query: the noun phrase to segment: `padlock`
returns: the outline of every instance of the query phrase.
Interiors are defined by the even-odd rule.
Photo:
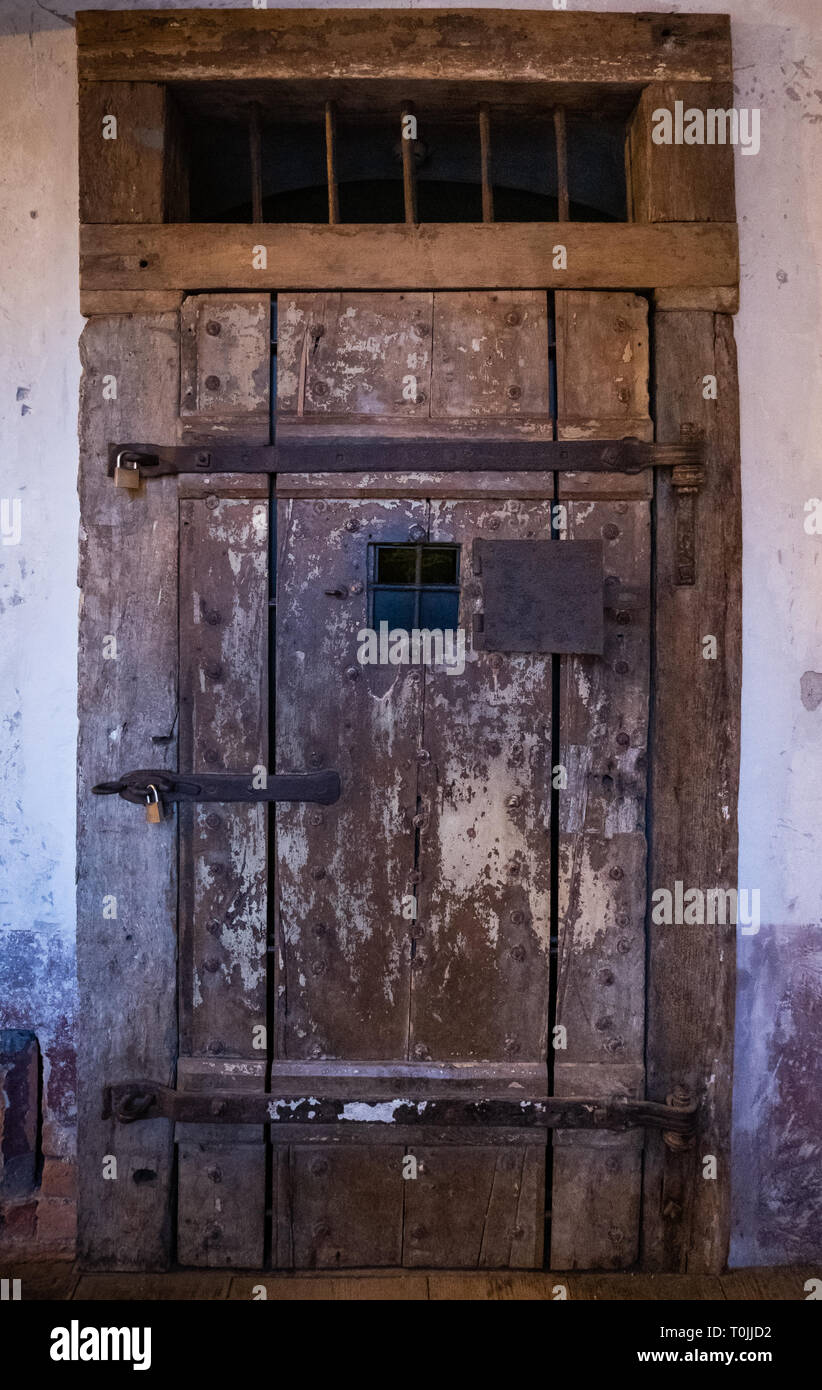
[[[127,463],[123,461],[127,451],[121,449],[116,456],[114,471],[114,477],[115,485],[119,487],[133,490],[139,488],[141,480],[137,458],[132,457],[131,461]]]
[[[149,784],[146,808],[146,819],[149,824],[160,824],[164,818],[163,807],[157,789],[153,784]]]

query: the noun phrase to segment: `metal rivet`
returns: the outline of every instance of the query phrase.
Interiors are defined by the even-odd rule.
[[[324,396],[328,394],[328,387],[326,383],[322,381],[317,381],[311,385],[311,390],[314,395],[320,397]]]
[[[430,752],[423,748],[417,749],[416,758],[419,763],[428,763],[430,760]]]
[[[525,1229],[521,1226],[517,1225],[513,1231],[513,1235],[515,1239],[520,1240],[524,1238],[525,1234]]]
[[[618,1036],[610,1039],[604,1044],[604,1050],[610,1054],[614,1054],[624,1050],[624,1040]]]
[[[512,911],[510,917],[511,922],[515,924],[522,924],[525,920],[525,912],[517,908],[516,910]]]
[[[510,952],[511,958],[518,962],[523,962],[526,958],[526,953],[525,949],[522,945],[514,946]]]
[[[220,968],[220,960],[217,958],[207,958],[203,963],[203,969],[209,973],[216,973]]]
[[[499,529],[501,524],[499,518],[492,518],[487,522],[488,529],[494,531]]]
[[[521,1046],[520,1042],[512,1038],[511,1040],[507,1041],[504,1049],[507,1056],[516,1056],[520,1054],[521,1050]]]
[[[205,823],[208,828],[214,830],[218,828],[221,824],[221,819],[220,815],[214,812],[210,812],[205,818]]]
[[[412,884],[417,884],[422,881],[422,874],[420,870],[414,869],[408,875],[408,882]]]
[[[344,674],[347,679],[352,681],[358,679],[361,673],[360,668],[356,666],[347,667]]]
[[[314,927],[314,933],[317,937],[321,938],[329,934],[329,928],[327,924],[320,922]]]
[[[430,1054],[429,1049],[424,1045],[420,1043],[415,1045],[413,1050],[415,1057],[421,1060],[430,1060]]]
[[[418,524],[412,524],[408,532],[409,539],[416,542],[424,540],[426,535],[426,531],[424,527]]]
[[[615,977],[612,971],[607,969],[601,971],[601,979],[604,985],[613,985]]]
[[[220,387],[220,378],[217,376],[212,374],[205,378],[205,386],[210,391],[217,391]]]
[[[313,504],[313,511],[318,514],[323,513],[326,509],[326,502],[319,500]]]
[[[221,1242],[223,1234],[222,1228],[217,1225],[211,1225],[207,1231],[207,1239],[216,1243]]]
[[[201,467],[208,467],[210,463],[210,455],[206,452],[199,452],[195,457],[195,463]]]
[[[324,1052],[323,1045],[316,1043],[311,1046],[310,1053],[310,1057],[317,1059],[322,1057]]]
[[[213,664],[206,666],[204,672],[207,678],[214,681],[218,681],[222,678],[223,672],[223,667],[219,664]]]
[[[618,317],[615,321],[615,329],[620,332],[627,330],[629,327],[628,321],[621,317]]]
[[[212,1167],[207,1170],[207,1177],[214,1183],[220,1183],[222,1180],[222,1170],[218,1167]]]
[[[611,447],[603,450],[602,458],[605,465],[614,465],[618,462],[619,452],[617,448]]]
[[[421,405],[425,403],[427,399],[427,394],[423,391],[419,391],[415,397],[414,404]]]
[[[622,880],[624,876],[624,870],[619,866],[614,866],[609,872],[610,878],[614,880]]]
[[[214,862],[208,866],[211,873],[216,877],[222,875],[224,871],[224,867],[222,863],[218,862]]]
[[[414,325],[414,331],[419,337],[423,338],[429,335],[429,329],[427,325],[423,323],[418,323]]]
[[[617,951],[621,954],[627,954],[631,949],[631,940],[626,937],[621,937],[617,942]]]
[[[426,1226],[421,1225],[417,1225],[412,1228],[410,1234],[412,1239],[416,1241],[422,1241],[428,1234]]]
[[[322,825],[324,822],[324,816],[322,812],[318,811],[315,811],[310,814],[309,820],[311,825],[316,827]]]
[[[509,398],[513,400],[519,400],[522,394],[522,390],[520,386],[516,385],[510,385],[507,392]]]
[[[215,510],[219,504],[219,499],[217,495],[213,494],[208,494],[205,500],[206,506],[209,510]]]
[[[608,1230],[609,1240],[616,1245],[621,1245],[624,1240],[624,1232],[617,1228],[612,1228]]]
[[[631,621],[631,617],[629,612],[622,610],[616,613],[616,622],[623,626],[629,625]]]
[[[321,960],[314,962],[311,967],[311,972],[313,976],[318,977],[325,973],[327,967],[325,962]]]
[[[518,795],[513,795],[509,797],[508,796],[506,804],[511,809],[516,809],[520,807],[521,803],[521,797]]]
[[[490,657],[489,663],[492,669],[499,670],[503,664],[503,657],[498,653],[493,653]]]
[[[363,583],[359,581],[356,581],[350,584],[349,588],[350,594],[358,595],[362,593],[364,588]]]
[[[315,323],[310,326],[309,331],[310,335],[314,338],[319,338],[325,335],[325,325],[321,323]]]
[[[508,326],[515,327],[521,323],[521,316],[519,312],[512,310],[505,315],[505,321]]]
[[[617,399],[622,403],[627,403],[630,395],[628,389],[623,387],[617,390]]]
[[[207,1052],[212,1055],[218,1055],[224,1053],[225,1049],[225,1045],[223,1041],[218,1039],[210,1039],[207,1044]],[[225,1102],[215,1102],[214,1105],[220,1104],[221,1109],[213,1111],[220,1114],[225,1107]]]
[[[204,758],[206,762],[213,763],[217,761],[219,756],[218,751],[212,748],[205,749]]]
[[[616,743],[622,747],[626,747],[630,745],[630,735],[626,732],[623,731],[616,735]]]
[[[602,534],[604,538],[611,540],[616,539],[620,533],[619,527],[612,523],[609,523],[602,528]]]
[[[595,1027],[598,1031],[605,1032],[610,1030],[613,1026],[613,1018],[606,1016],[596,1021]]]
[[[221,614],[217,609],[205,612],[205,620],[208,625],[215,626],[219,625],[222,621]]]
[[[614,663],[614,671],[618,674],[627,674],[630,668],[627,662],[621,660]]]
[[[207,931],[213,936],[218,936],[222,928],[222,923],[217,919],[212,919],[207,926]]]
[[[327,1160],[322,1158],[317,1158],[312,1161],[310,1170],[313,1176],[323,1176],[329,1172],[329,1165]]]
[[[218,1117],[224,1114],[228,1104],[223,1100],[216,1100],[212,1102],[210,1109],[213,1116]]]
[[[357,532],[359,529],[359,521],[355,518],[348,518],[345,522],[344,529],[349,532]]]
[[[221,331],[221,325],[216,321],[209,321],[206,325],[206,333],[210,336],[216,337],[220,335]]]
[[[316,768],[322,766],[323,760],[323,754],[318,751],[312,751],[309,755],[308,761],[311,766]]]
[[[316,866],[311,871],[311,877],[315,880],[322,880],[326,875],[326,870],[320,866]]]

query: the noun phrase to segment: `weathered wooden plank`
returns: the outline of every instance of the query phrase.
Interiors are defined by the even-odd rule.
[[[484,423],[485,417],[513,417],[521,414],[534,420],[551,418],[546,385],[548,378],[548,342],[547,297],[542,291],[463,292],[436,293],[433,308],[433,361],[431,385],[431,418],[467,417]]]
[[[391,78],[411,82],[422,77],[457,82],[472,78],[508,81],[585,81],[626,85],[668,80],[699,81],[731,78],[730,24],[727,15],[603,14],[497,10],[351,11],[234,9],[229,11],[197,10],[173,14],[83,11],[76,16],[80,74],[83,79],[213,80],[299,78],[311,83],[327,78]]]
[[[822,1279],[822,1264],[797,1266],[784,1269],[768,1267],[732,1270],[720,1276],[719,1281],[725,1300],[732,1301],[806,1301],[813,1290],[805,1287],[808,1281]]]
[[[232,1278],[229,1274],[182,1272],[174,1271],[159,1275],[145,1275],[87,1274],[82,1276],[73,1296],[75,1300],[92,1302],[135,1301],[214,1301],[227,1299]]]
[[[663,289],[654,291],[653,300],[655,308],[659,310],[704,310],[723,313],[736,314],[739,309],[739,286],[724,286],[718,287]]]
[[[565,539],[602,539],[605,549],[605,651],[603,657],[569,656],[561,659],[560,762],[568,779],[559,796],[559,878],[556,1024],[565,1029],[565,1046],[554,1051],[554,1093],[642,1095],[644,1034],[644,925],[646,878],[645,814],[650,663],[650,518],[647,500],[567,500]],[[627,431],[649,439],[647,303],[634,295],[570,293],[556,296],[558,438],[610,436],[614,415],[622,411]],[[642,1134],[587,1136],[559,1130],[554,1136],[551,1261],[554,1268],[623,1268],[634,1262],[638,1247]]]
[[[277,843],[278,1058],[402,1058],[407,1057],[410,935],[401,898],[412,891],[418,758],[421,734],[420,668],[358,663],[358,630],[368,627],[368,547],[375,542],[407,543],[412,526],[426,528],[426,501],[318,501],[282,501],[278,503],[277,738],[278,770],[337,768],[343,782],[340,802],[326,808],[280,803],[276,809]],[[344,588],[343,598],[325,592]]]
[[[181,502],[180,593],[180,767],[194,772],[247,771],[249,782],[267,766],[268,508],[265,502],[214,497]],[[252,1058],[260,1056],[254,1030],[266,1029],[266,807],[262,805],[189,805],[180,807],[181,843],[180,925],[181,973],[180,1010],[182,1051],[187,1055],[203,1053]]]
[[[267,444],[270,437],[269,399],[270,349],[270,299],[269,295],[203,294],[185,298],[181,313],[181,437],[186,443],[213,442],[218,438],[222,443]]]
[[[157,313],[179,309],[183,299],[183,292],[179,290],[142,291],[82,291],[80,297],[80,312],[85,317],[116,314]]]
[[[402,1265],[403,1189],[407,1185],[402,1178],[403,1148],[397,1144],[379,1148],[343,1147],[322,1151],[309,1147],[296,1146],[289,1151],[290,1180],[288,1217],[293,1245],[293,1263],[297,1268],[396,1267]],[[282,1183],[278,1200],[282,1204]]]
[[[278,295],[278,424],[322,421],[324,416],[395,419],[407,425],[430,414],[432,323],[432,294],[402,292],[394,294],[360,293]]]
[[[141,227],[124,225],[80,227],[82,290],[219,289],[228,283],[238,289],[333,290],[342,283],[352,290],[549,289],[734,285],[738,278],[738,242],[736,226],[728,223],[594,224],[572,222],[402,225],[170,224]],[[558,246],[567,248],[567,269],[555,268]],[[264,266],[258,247],[266,251]]]
[[[629,131],[633,220],[648,223],[734,222],[736,216],[734,189],[734,147],[731,143],[731,116],[734,106],[734,90],[731,82],[717,84],[654,82],[643,91]],[[681,104],[683,138],[699,111],[703,126],[704,139],[694,143],[676,142],[677,102]],[[663,133],[661,111],[670,113],[671,143],[658,142]]]
[[[428,1297],[426,1276],[422,1275],[392,1274],[379,1276],[366,1273],[347,1277],[319,1276],[288,1277],[281,1275],[268,1275],[263,1279],[258,1275],[245,1278],[234,1276],[228,1297],[232,1300],[248,1300],[260,1296],[253,1291],[263,1283],[268,1301],[425,1301]]]
[[[180,1265],[212,1267],[261,1267],[263,1258],[265,1164],[265,1152],[261,1130],[248,1126],[251,1131],[249,1143],[234,1142],[220,1145],[189,1138],[181,1139],[178,1145],[179,1170],[177,1255]]]
[[[410,1267],[455,1268],[535,1267],[542,1263],[542,1203],[544,1183],[544,1147],[525,1144],[515,1151],[478,1147],[467,1149],[412,1146],[419,1165],[416,1179],[405,1182],[405,1217],[403,1264]]]
[[[170,478],[136,496],[114,488],[104,472],[109,439],[134,434],[171,437],[177,422],[179,379],[178,315],[169,313],[136,318],[100,317],[87,324],[81,343],[84,374],[81,392],[81,546],[79,580],[82,595],[79,666],[78,965],[82,1027],[79,1033],[79,1252],[83,1263],[114,1269],[163,1268],[168,1260],[172,1141],[170,1124],[162,1119],[130,1128],[101,1120],[102,1084],[147,1072],[170,1085],[176,1057],[176,835],[174,821],[148,827],[139,808],[89,794],[92,785],[136,766],[176,766],[177,570],[176,482]],[[106,1154],[117,1159],[117,1180],[104,1176]],[[115,400],[104,387],[111,375],[118,381]]]
[[[549,949],[551,660],[550,655],[477,653],[467,644],[464,672],[432,666],[425,670],[425,708],[420,790],[418,917],[411,1008],[412,1047],[416,1055],[437,1059],[538,1061],[545,1056],[548,1009],[548,955]],[[509,540],[550,538],[550,506],[543,502],[509,501],[431,503],[429,540],[461,545],[460,630],[471,633],[473,613],[481,607],[480,588],[471,576],[471,543],[477,535]]]
[[[79,101],[80,218],[83,223],[162,223],[165,219],[166,211],[164,158],[166,147],[166,92],[164,86],[156,82],[123,82],[81,83]]]
[[[697,1275],[686,1277],[637,1273],[619,1275],[609,1274],[571,1275],[568,1281],[568,1298],[589,1301],[722,1301],[721,1280]]]
[[[675,501],[671,483],[663,474],[656,480],[656,670],[651,758],[654,826],[648,883],[652,892],[682,882],[685,890],[737,887],[737,798],[740,726],[741,647],[741,538],[737,375],[732,319],[704,312],[657,312],[655,322],[656,433],[662,442],[676,438],[684,422],[704,430],[707,446],[705,487],[697,502],[696,584],[690,588],[675,585]],[[647,1267],[718,1273],[724,1266],[729,1232],[729,1154],[735,963],[734,926],[668,926],[649,923],[648,1032],[648,1095],[662,1100],[676,1083],[684,1083],[700,1103],[700,1125],[695,1148],[675,1160],[681,1171],[665,1178],[664,1148],[658,1135],[647,1140],[642,1256]],[[701,1155],[717,1156],[719,1180],[702,1179]],[[714,374],[719,387],[716,402],[703,397],[703,378]],[[705,659],[703,639],[710,634],[717,638],[717,659]],[[694,1197],[689,1212],[682,1212],[690,1189]]]

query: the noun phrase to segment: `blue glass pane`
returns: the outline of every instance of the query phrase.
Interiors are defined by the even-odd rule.
[[[456,629],[458,624],[459,596],[457,592],[440,592],[433,590],[422,590],[419,627],[431,629]]]
[[[412,629],[414,625],[414,606],[415,594],[413,590],[391,589],[375,590],[373,597],[373,627],[378,630],[381,622],[387,622],[390,628]]]

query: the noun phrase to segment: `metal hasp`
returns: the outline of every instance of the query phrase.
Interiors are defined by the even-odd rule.
[[[166,770],[130,771],[114,781],[97,784],[92,789],[93,794],[102,795],[117,794],[126,800],[143,806],[179,802],[309,802],[325,805],[333,804],[339,799],[341,788],[339,773],[331,770],[269,775],[265,787],[254,787],[254,773],[177,774]]]
[[[147,1081],[121,1082],[104,1088],[102,1116],[126,1124],[146,1119],[165,1118],[184,1123],[271,1124],[273,1138],[278,1128],[287,1131],[293,1125],[316,1127],[333,1126],[347,1135],[359,1130],[371,1135],[378,1130],[393,1132],[395,1126],[474,1128],[480,1143],[483,1129],[502,1127],[527,1130],[546,1129],[626,1130],[640,1128],[661,1130],[684,1146],[695,1131],[697,1105],[663,1104],[652,1101],[579,1097],[559,1098],[491,1087],[479,1094],[474,1086],[462,1092],[453,1082],[427,1088],[413,1099],[402,1095],[403,1081],[394,1081],[393,1089],[347,1086],[340,1094],[324,1094],[316,1079],[306,1095],[306,1079],[281,1079],[277,1090],[270,1092],[209,1092],[181,1091]]]
[[[473,648],[491,652],[540,652],[602,655],[604,648],[604,589],[602,541],[475,540],[472,545],[473,574],[481,579],[483,610],[474,615]]]

